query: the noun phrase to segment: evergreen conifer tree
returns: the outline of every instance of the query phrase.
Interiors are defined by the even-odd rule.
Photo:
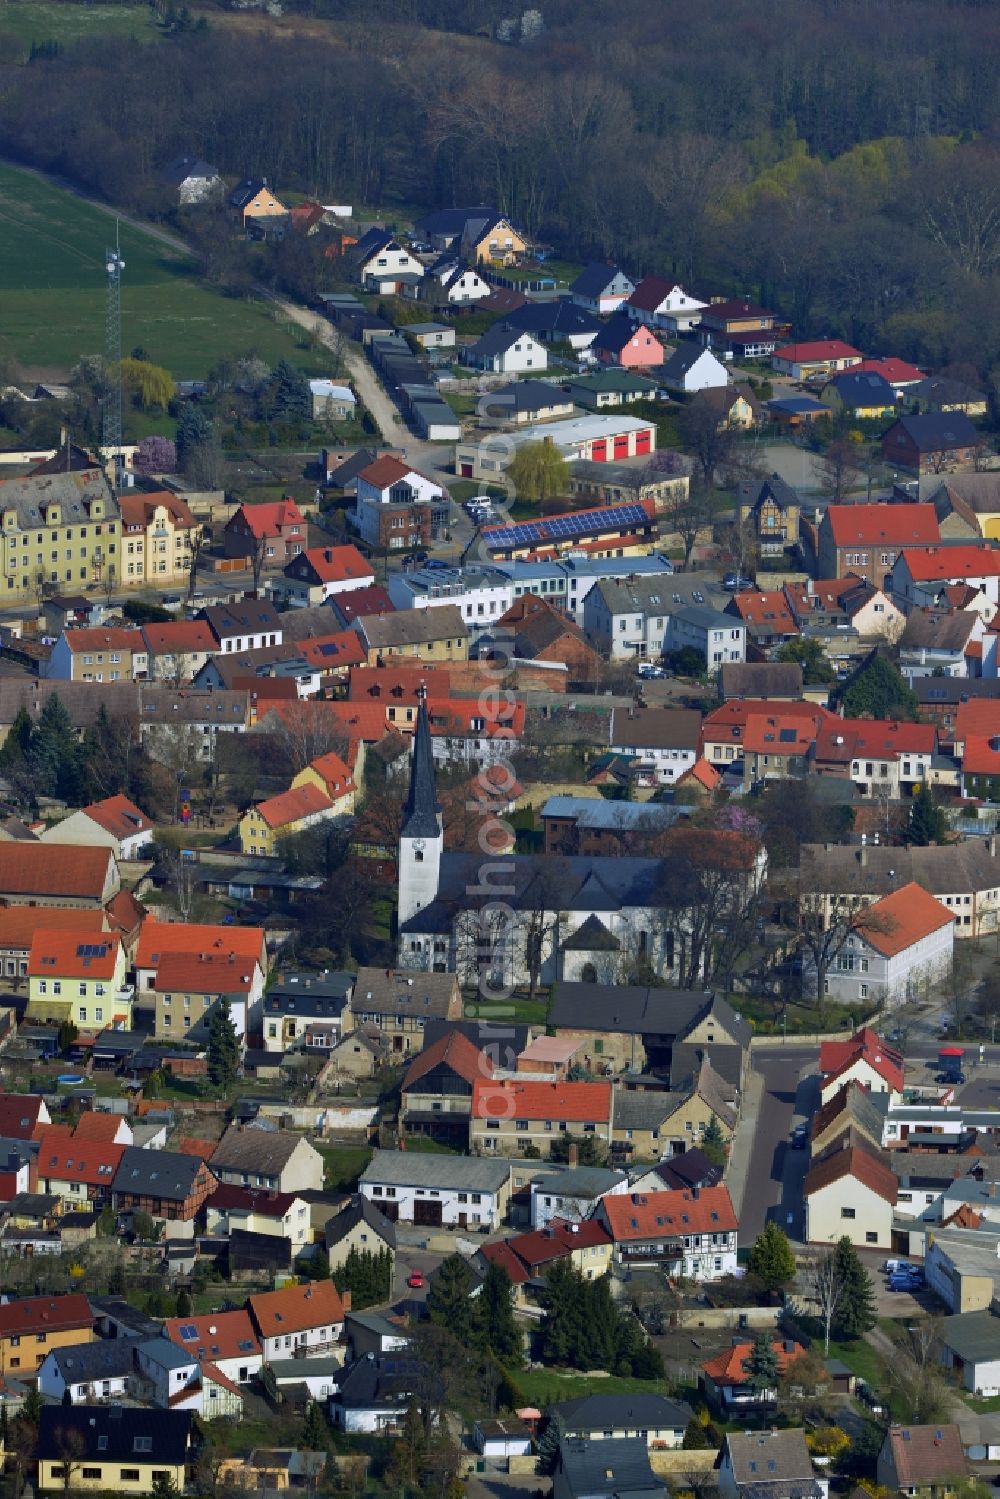
[[[769,1220],[753,1244],[748,1259],[748,1270],[760,1280],[769,1291],[777,1290],[787,1285],[794,1279],[796,1272],[796,1261],[787,1236],[776,1222]]]
[[[934,796],[929,786],[922,784],[912,800],[906,836],[907,843],[914,846],[925,847],[933,843],[943,843],[947,837],[948,824],[943,810]]]
[[[843,1236],[834,1249],[834,1274],[844,1286],[834,1314],[833,1323],[834,1335],[839,1339],[852,1340],[860,1337],[876,1325],[876,1302],[872,1281],[849,1238]]]
[[[750,1353],[743,1365],[748,1377],[747,1383],[758,1399],[777,1389],[780,1371],[777,1353],[775,1352],[770,1334],[766,1331],[761,1331],[756,1337],[751,1347]]]
[[[232,1021],[228,999],[223,995],[217,1002],[211,1014],[208,1029],[207,1057],[209,1078],[213,1085],[225,1094],[229,1092],[238,1075],[240,1059],[240,1045],[235,1026]]]

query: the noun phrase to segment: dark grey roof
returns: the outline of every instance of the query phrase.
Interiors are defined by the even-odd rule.
[[[657,1130],[679,1106],[688,1095],[672,1092],[648,1091],[624,1091],[616,1089],[613,1098],[613,1125],[615,1129]]]
[[[722,1168],[710,1160],[699,1147],[694,1148],[664,1160],[653,1168],[662,1179],[668,1189],[686,1189],[717,1184],[722,1178]]]
[[[653,1474],[645,1439],[638,1437],[590,1440],[570,1437],[559,1443],[559,1467],[569,1493],[574,1496],[613,1496],[627,1494],[665,1495],[667,1491],[662,1481]]]
[[[359,1179],[363,1183],[403,1186],[420,1186],[444,1190],[450,1189],[479,1191],[496,1194],[509,1179],[511,1163],[505,1159],[429,1154],[378,1149]]]
[[[119,514],[119,508],[102,470],[95,465],[85,470],[15,477],[3,481],[0,502],[3,512],[13,511],[17,517],[17,530],[39,530],[45,526],[44,512],[52,505],[59,506],[61,526],[72,525],[89,519],[95,500],[103,504],[103,517],[115,520]]]
[[[495,1021],[479,1020],[464,1020],[456,1021],[434,1018],[428,1020],[423,1030],[423,1048],[427,1049],[449,1031],[458,1031],[490,1059],[496,1069],[515,1071],[516,1058],[530,1042],[530,1026],[520,1023],[505,1023],[499,1027]]]
[[[1000,860],[991,855],[985,839],[970,839],[960,843],[941,846],[903,848],[869,844],[865,849],[849,845],[829,844],[803,845],[800,854],[800,885],[803,893],[842,893],[883,895],[914,881],[934,895],[954,895],[995,888],[1000,881]]]
[[[549,1407],[549,1414],[558,1414],[563,1420],[567,1434],[572,1434],[598,1428],[655,1429],[671,1428],[683,1430],[693,1415],[692,1410],[685,1402],[674,1400],[657,1393],[606,1394],[601,1392],[556,1403]]]
[[[607,1193],[624,1180],[624,1173],[601,1167],[575,1166],[547,1175],[539,1180],[539,1185],[544,1194],[570,1198],[595,1199]]]
[[[406,838],[436,838],[440,833],[440,820],[441,806],[437,798],[432,747],[426,703],[422,700],[418,709],[408,795],[404,810],[402,836]]]
[[[798,492],[777,473],[773,473],[768,477],[761,480],[741,481],[737,488],[737,503],[755,508],[770,497],[781,510],[798,507],[802,504]]]
[[[130,1146],[125,1148],[112,1186],[113,1193],[180,1201],[184,1201],[190,1194],[203,1163],[200,1158],[172,1151],[149,1151]]]
[[[325,1230],[327,1248],[338,1243],[363,1220],[393,1251],[396,1246],[395,1225],[381,1213],[375,1205],[362,1195],[357,1194],[349,1207],[327,1219]]]
[[[1000,698],[1000,678],[979,678],[975,679],[925,676],[915,678],[911,685],[921,705],[930,708],[937,704],[956,704],[976,698]]]
[[[347,1365],[334,1377],[335,1392],[331,1397],[333,1404],[350,1409],[384,1409],[404,1411],[415,1392],[425,1390],[429,1381],[436,1380],[426,1363],[402,1351],[385,1355],[369,1353]]]
[[[193,1414],[189,1411],[79,1405],[71,1406],[43,1406],[39,1419],[38,1456],[42,1459],[62,1461],[68,1434],[72,1433],[74,1450],[82,1461],[116,1464],[152,1463],[171,1467],[185,1465],[192,1431]]]
[[[178,186],[192,178],[197,178],[214,180],[220,176],[218,169],[204,160],[191,155],[183,155],[173,159],[163,167],[159,174],[159,180],[164,183]]]
[[[262,600],[243,599],[239,603],[211,606],[202,609],[195,618],[204,619],[219,640],[265,631],[282,634],[282,621],[272,604]]]
[[[939,375],[927,377],[907,390],[907,397],[919,403],[944,404],[955,406],[964,405],[975,405],[985,402],[987,398],[984,392],[957,379]]]
[[[895,425],[903,429],[919,452],[947,451],[955,448],[976,446],[979,440],[978,433],[964,412],[930,412],[919,415],[900,417]]]
[[[209,1163],[212,1172],[250,1170],[266,1175],[278,1174],[286,1165],[301,1143],[310,1144],[301,1135],[282,1129],[272,1131],[248,1130],[230,1126],[222,1137]]]
[[[472,207],[441,209],[428,213],[416,221],[415,226],[419,234],[436,237],[449,237],[453,238],[462,234],[468,221],[481,222],[495,222],[499,216],[495,208],[481,205]]]
[[[511,326],[542,336],[548,335],[557,340],[575,334],[598,332],[602,325],[592,314],[574,304],[569,298],[563,297],[554,301],[530,303],[510,314],[507,320]]]
[[[329,476],[329,483],[333,486],[341,488],[354,479],[365,468],[375,462],[379,455],[377,449],[361,448],[331,472]]]
[[[612,284],[616,277],[622,276],[628,283],[630,292],[635,289],[634,283],[617,268],[606,263],[594,261],[588,264],[571,284],[570,291],[575,294],[593,298],[599,297]]]
[[[626,985],[611,987],[595,983],[573,983],[559,982],[550,1006],[549,1023],[556,1031],[560,1028],[672,1036],[680,1035],[705,1008],[712,996],[704,992]]]
[[[470,351],[473,358],[485,356],[489,357],[504,353],[526,334],[524,329],[512,327],[508,322],[504,321],[494,325],[484,333]]]
[[[486,404],[483,414],[500,420],[508,415],[538,411],[560,406],[572,406],[572,399],[558,385],[541,380],[516,381],[490,392],[480,400]]]
[[[955,1353],[965,1362],[991,1362],[996,1359],[1000,1343],[1000,1318],[987,1310],[948,1316],[941,1321],[940,1338],[943,1345]]]
[[[876,405],[890,407],[895,404],[895,392],[884,376],[872,371],[857,372],[852,370],[833,376],[824,390],[832,388],[843,406],[851,408],[871,407]]]
[[[617,312],[608,321],[597,335],[591,345],[593,351],[617,352],[627,344],[637,330],[637,326],[625,312]]]
[[[657,377],[665,381],[675,380],[684,376],[697,362],[707,351],[702,345],[688,341],[681,343],[664,362],[657,372]]]
[[[229,204],[234,208],[241,209],[251,202],[256,195],[267,188],[267,181],[263,178],[249,178],[244,180],[230,193]]]
[[[125,1338],[117,1337],[91,1343],[53,1349],[49,1356],[67,1384],[74,1384],[129,1375],[132,1371],[134,1349],[144,1340],[140,1337]]]

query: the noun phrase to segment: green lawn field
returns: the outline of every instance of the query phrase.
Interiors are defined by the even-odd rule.
[[[52,377],[71,368],[81,355],[103,351],[106,280],[104,251],[114,237],[114,218],[97,206],[16,167],[0,164],[0,352],[12,356],[29,373]],[[125,267],[122,282],[122,342],[125,353],[141,344],[153,361],[167,367],[177,378],[200,378],[223,356],[235,357],[252,350],[271,365],[284,357],[311,369],[318,359],[306,349],[304,332],[276,322],[265,302],[225,297],[199,283],[193,262],[143,229],[122,225],[121,244]]]
[[[56,0],[0,0],[0,38],[13,38],[23,49],[23,58],[27,57],[32,42],[56,41],[63,46],[89,39],[109,40],[133,36],[141,41],[158,39],[162,34],[156,26],[151,9],[146,5],[100,4],[69,4]]]

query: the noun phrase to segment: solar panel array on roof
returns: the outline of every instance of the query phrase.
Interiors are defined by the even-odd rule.
[[[482,534],[488,545],[498,548],[528,544],[542,544],[586,534],[596,529],[621,528],[647,524],[649,518],[646,508],[643,504],[621,504],[598,510],[563,515],[532,522],[527,522],[505,527],[486,527]]]

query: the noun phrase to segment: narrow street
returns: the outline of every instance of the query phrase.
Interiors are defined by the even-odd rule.
[[[755,1079],[747,1093],[760,1096],[756,1109],[751,1098],[739,1130],[749,1129],[753,1139],[737,1138],[730,1177],[731,1189],[740,1214],[739,1246],[750,1246],[769,1219],[775,1218],[794,1240],[802,1238],[802,1183],[808,1163],[808,1151],[792,1149],[789,1138],[795,1117],[810,1114],[814,1108],[816,1045],[792,1045],[755,1048],[751,1056]]]

